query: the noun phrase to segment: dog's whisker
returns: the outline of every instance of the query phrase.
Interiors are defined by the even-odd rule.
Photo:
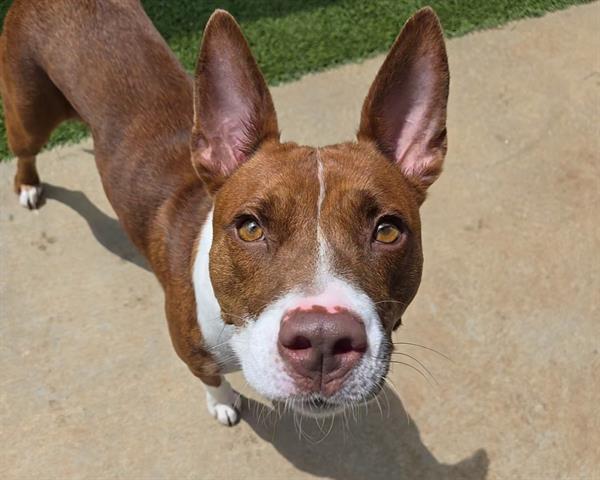
[[[336,417],[337,416],[333,415],[329,417],[331,420],[331,421],[330,427],[327,433],[323,439],[324,440],[328,437],[333,429],[335,422]]]
[[[434,381],[439,387],[439,383],[437,379],[431,372],[426,365],[415,357],[409,354],[401,352],[394,352],[394,354],[399,355],[405,356],[410,358],[420,365],[429,375]]]
[[[211,353],[229,344],[230,342],[229,338],[228,340],[225,341],[217,344],[216,345],[212,345],[208,347],[206,347],[206,350]]]
[[[391,407],[388,396],[387,395],[386,389],[384,386],[380,391],[382,392],[386,401],[387,407],[387,414],[386,418],[390,418],[391,411]],[[385,381],[385,378],[382,379]]]
[[[351,411],[355,424],[358,423],[356,415],[358,406],[356,403],[352,403],[351,406]]]
[[[383,417],[383,411],[381,405],[377,396],[376,394],[374,397],[374,399],[378,406],[381,416],[382,419]]]
[[[220,331],[216,341],[217,345],[219,343],[221,336],[225,330],[225,329],[227,325],[226,323],[223,323],[223,325]],[[223,342],[226,343],[228,342]]]
[[[434,387],[434,386],[429,379],[423,372],[413,365],[409,363],[395,360],[391,360],[390,363],[407,366],[417,372],[420,376],[424,378],[427,383],[432,387]]]
[[[406,345],[418,347],[428,350],[437,354],[447,360],[453,363],[455,363],[450,357],[439,351],[431,347],[428,347],[417,343],[411,342],[392,342],[393,345]]]
[[[265,416],[266,406],[263,402],[260,403],[261,407],[259,415],[259,423],[260,423],[264,426],[266,426],[266,420]]]
[[[399,390],[395,384],[389,377],[385,377],[384,379],[386,383],[390,388],[397,396],[402,402],[402,397],[400,394]],[[408,425],[410,422],[410,418],[405,408],[404,410],[406,416],[407,422]]]

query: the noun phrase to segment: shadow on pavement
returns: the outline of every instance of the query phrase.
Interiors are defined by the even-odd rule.
[[[50,184],[44,183],[44,199],[57,201],[69,207],[79,214],[87,223],[91,232],[97,241],[109,251],[124,260],[132,263],[148,271],[151,271],[144,258],[139,253],[128,238],[117,220],[107,215],[95,206],[84,193],[80,191],[72,190]]]
[[[300,418],[294,419],[293,414],[289,413],[279,416],[272,408],[250,399],[245,399],[243,419],[262,439],[272,444],[276,450],[297,468],[311,474],[341,480],[410,480],[414,479],[431,480],[484,480],[487,476],[489,461],[486,451],[480,448],[469,457],[454,465],[439,463],[421,439],[418,428],[406,412],[399,398],[391,390],[386,389],[385,395],[380,396],[381,409],[374,403],[369,404],[368,411],[362,408],[355,421],[351,413],[346,413],[346,420],[338,415],[332,427],[329,418],[320,426],[315,420],[304,418],[302,422],[302,439],[299,434]]]

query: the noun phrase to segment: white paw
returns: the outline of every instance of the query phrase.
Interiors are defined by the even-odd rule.
[[[209,400],[208,407],[209,413],[215,418],[222,424],[226,426],[232,426],[238,423],[240,419],[240,413],[238,408],[233,404],[225,404],[213,403],[212,405]]]
[[[29,209],[33,209],[37,208],[39,201],[41,197],[42,189],[41,185],[35,186],[25,185],[21,185],[19,195],[19,203],[24,207]]]
[[[206,391],[207,405],[209,413],[221,423],[226,426],[232,426],[238,423],[241,417],[240,411],[241,405],[241,399],[239,394],[233,390],[228,382],[223,380],[219,387],[212,387],[206,386]]]

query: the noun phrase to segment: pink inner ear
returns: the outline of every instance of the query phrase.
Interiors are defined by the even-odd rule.
[[[192,158],[198,164],[201,175],[206,182],[213,183],[213,189],[235,171],[266,138],[278,138],[278,133],[276,116],[267,86],[238,25],[230,15],[222,11],[216,11],[211,17],[205,29],[200,54],[197,65],[194,86],[194,140]]]
[[[246,145],[249,141],[244,130],[244,125],[241,119],[236,120],[231,117],[223,117],[216,128],[211,128],[209,134],[214,133],[211,137],[206,139],[207,143],[202,150],[200,157],[200,161],[205,167],[211,171],[218,172],[225,176],[229,175],[247,159],[245,152],[247,148]]]
[[[441,159],[437,149],[431,149],[431,141],[439,135],[440,126],[445,124],[445,118],[444,109],[434,104],[437,99],[435,90],[436,86],[436,77],[431,68],[432,60],[423,55],[414,65],[411,77],[404,89],[396,94],[400,96],[396,102],[398,110],[406,112],[402,123],[398,126],[394,154],[395,160],[400,166],[405,175],[420,178],[427,182],[429,178],[428,173],[441,168]]]
[[[449,82],[448,67],[442,30],[435,13],[428,7],[416,13],[407,23],[396,40],[378,73],[364,102],[358,139],[371,141],[415,183],[423,187],[429,186],[439,175],[446,150],[446,112]]]
[[[427,147],[429,140],[436,135],[437,120],[427,119],[427,115],[428,107],[424,101],[414,106],[411,112],[404,121],[401,132],[396,141],[395,157],[403,172],[408,176],[420,177],[433,168],[437,159],[437,155],[428,152]]]

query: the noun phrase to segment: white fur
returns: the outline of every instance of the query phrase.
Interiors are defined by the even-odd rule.
[[[342,389],[331,398],[332,401],[342,403],[352,400],[358,401],[375,389],[381,375],[385,373],[385,362],[382,357],[382,348],[384,333],[374,305],[366,294],[346,281],[330,275],[327,279],[321,278],[327,286],[319,295],[311,296],[295,291],[285,295],[266,309],[255,319],[249,319],[244,326],[233,334],[231,342],[234,350],[241,363],[243,373],[249,384],[262,395],[274,400],[282,400],[298,393],[293,382],[286,370],[277,348],[277,342],[281,320],[287,311],[296,309],[306,303],[307,298],[316,301],[321,305],[332,302],[356,314],[364,323],[367,335],[368,347],[363,357],[346,381]]]
[[[240,369],[234,357],[229,341],[233,332],[233,326],[225,324],[222,319],[221,310],[214,293],[209,273],[209,257],[213,236],[213,214],[211,210],[202,229],[193,268],[193,281],[197,310],[197,317],[204,343],[221,367],[221,373],[229,373]]]
[[[270,399],[283,399],[294,393],[294,384],[284,367],[283,361],[279,354],[277,345],[280,326],[283,315],[288,310],[289,296],[285,296],[280,300],[275,302],[264,310],[257,319],[248,319],[244,327],[238,330],[233,334],[231,342],[235,353],[240,360],[242,370],[246,379],[251,386],[260,393]]]
[[[319,278],[326,274],[329,269],[329,247],[320,225],[322,207],[326,196],[326,186],[323,166],[319,149],[316,149],[317,167],[317,178],[319,186],[319,194],[317,202],[317,208],[316,231],[318,247],[318,260],[316,276],[317,276],[317,283]]]
[[[319,227],[320,218],[321,214],[322,207],[326,194],[326,186],[324,174],[324,169],[319,149],[317,147],[316,151],[317,165],[317,177],[319,185],[319,194],[317,202],[317,227]]]
[[[42,191],[42,187],[40,186],[21,185],[19,195],[19,202],[22,206],[26,208],[33,209],[37,208],[39,200],[40,200]]]
[[[236,424],[240,418],[241,399],[239,394],[232,389],[230,384],[223,378],[218,388],[205,385],[206,392],[207,406],[210,414],[219,421],[222,425],[232,426]]]

